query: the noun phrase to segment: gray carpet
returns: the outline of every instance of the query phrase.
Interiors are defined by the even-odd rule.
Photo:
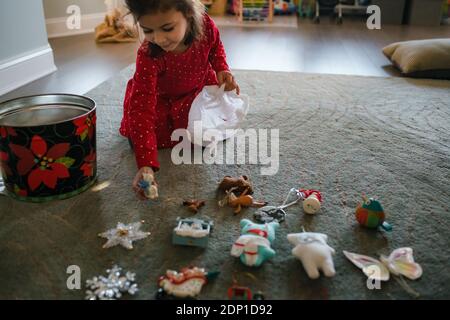
[[[394,280],[382,284],[382,289],[373,291],[366,289],[366,277],[343,256],[342,250],[375,256],[389,253],[396,248],[408,245],[414,249],[415,258],[423,267],[423,278],[407,283],[425,299],[450,298],[450,217],[449,209],[450,187],[450,82],[442,81],[289,73],[236,71],[243,92],[251,97],[251,107],[245,127],[255,128],[278,128],[280,132],[280,166],[278,174],[271,176],[260,176],[260,165],[172,165],[169,151],[160,152],[162,167],[157,177],[160,187],[160,199],[155,202],[140,202],[135,198],[130,185],[136,169],[134,158],[125,139],[118,134],[125,83],[132,73],[131,67],[87,94],[98,102],[98,159],[99,183],[110,182],[109,186],[99,191],[90,190],[72,199],[44,204],[20,203],[4,197],[0,198],[0,298],[17,299],[84,299],[84,290],[69,291],[66,287],[66,267],[74,264],[81,267],[83,281],[101,273],[114,262],[136,273],[140,291],[133,299],[152,299],[156,288],[156,279],[169,268],[178,269],[187,265],[196,265],[221,271],[221,275],[202,290],[201,299],[225,299],[234,272],[242,284],[263,292],[271,299],[408,299],[412,297]],[[230,209],[217,207],[216,187],[223,175],[250,175],[256,189],[255,196],[275,204],[281,203],[290,187],[318,188],[323,192],[324,200],[322,211],[315,216],[305,216],[299,206],[291,207],[286,221],[280,227],[273,247],[277,253],[275,258],[258,269],[247,268],[229,254],[231,244],[239,235],[239,219],[252,216],[254,209],[249,209],[234,217]],[[337,250],[334,260],[337,273],[334,278],[308,279],[299,261],[290,255],[291,247],[286,238],[287,233],[300,231],[302,226],[309,230],[329,234],[329,244]],[[192,215],[180,204],[184,198],[201,198],[207,201],[201,213],[214,219],[215,227],[207,249],[172,246],[171,235],[176,217]],[[360,228],[352,215],[362,192],[380,199],[393,226],[393,232],[375,232]],[[151,237],[135,243],[135,250],[129,251],[121,247],[102,249],[104,239],[97,237],[98,233],[115,226],[118,221],[131,222],[146,219],[145,231],[151,231]]]

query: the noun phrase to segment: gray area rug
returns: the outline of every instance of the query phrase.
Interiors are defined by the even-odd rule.
[[[408,299],[412,297],[394,279],[382,285],[382,290],[367,290],[365,276],[343,256],[342,250],[378,257],[400,247],[413,247],[415,259],[423,266],[423,277],[416,281],[406,281],[424,299],[450,298],[450,215],[449,210],[450,188],[450,82],[425,80],[288,73],[235,71],[243,92],[250,96],[251,106],[245,128],[277,128],[280,135],[280,160],[278,174],[271,176],[260,176],[261,165],[173,165],[168,150],[160,152],[161,170],[157,177],[160,187],[160,199],[155,202],[140,202],[131,191],[131,182],[136,170],[134,158],[126,140],[118,134],[125,84],[133,71],[131,66],[115,77],[88,93],[98,103],[98,184],[109,182],[108,186],[98,191],[92,189],[74,198],[43,204],[22,203],[4,197],[0,198],[0,299],[83,299],[85,290],[68,290],[66,285],[68,265],[78,265],[81,269],[82,283],[95,275],[103,274],[114,262],[136,273],[140,291],[132,299],[152,299],[157,288],[157,279],[168,269],[178,269],[192,264],[221,272],[220,276],[205,287],[201,294],[201,299],[225,299],[234,274],[242,284],[264,292],[269,299]],[[239,222],[242,217],[251,218],[255,209],[248,209],[235,216],[230,208],[218,208],[216,186],[223,176],[247,174],[254,181],[255,197],[279,205],[291,187],[316,188],[322,192],[324,201],[321,212],[314,216],[306,216],[299,205],[289,208],[287,219],[280,227],[273,247],[277,253],[276,257],[257,269],[247,268],[229,254],[231,246],[240,234]],[[306,230],[326,233],[330,237],[328,243],[337,250],[334,259],[337,275],[333,278],[309,279],[299,261],[291,255],[291,246],[285,238],[288,233],[301,231],[302,225]],[[171,242],[171,234],[178,216],[187,217],[193,215],[180,203],[187,198],[201,198],[207,201],[200,214],[214,218],[215,226],[207,249],[175,246]],[[118,221],[126,223],[145,220],[144,230],[152,233],[147,239],[136,242],[134,250],[128,251],[121,247],[102,249],[104,242],[97,234],[115,226]],[[379,198],[393,227],[393,232],[375,231],[360,228],[353,215],[362,193]]]

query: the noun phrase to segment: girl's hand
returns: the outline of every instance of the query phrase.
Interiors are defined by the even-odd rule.
[[[220,88],[224,83],[225,85],[225,91],[230,91],[235,90],[238,95],[240,94],[240,89],[238,85],[235,80],[234,76],[228,71],[221,71],[217,73],[217,77]]]
[[[133,181],[132,186],[137,195],[140,200],[146,200],[147,198],[145,195],[144,190],[139,186],[139,182],[143,180],[144,180],[144,174],[149,174],[153,176],[154,178],[154,172],[152,168],[150,167],[142,167],[137,173]],[[152,183],[156,186],[157,186],[156,180]]]

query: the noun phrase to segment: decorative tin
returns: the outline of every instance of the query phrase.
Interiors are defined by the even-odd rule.
[[[48,200],[69,198],[86,190],[95,182],[97,174],[96,159],[96,105],[94,101],[82,96],[63,94],[50,94],[18,98],[4,102],[0,104],[0,165],[3,178],[4,190],[0,192],[20,200],[36,202],[43,202]]]

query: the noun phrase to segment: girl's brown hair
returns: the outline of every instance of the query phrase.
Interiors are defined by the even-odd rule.
[[[185,45],[190,46],[193,42],[202,38],[203,34],[203,16],[205,12],[205,8],[200,0],[125,0],[127,6],[131,14],[133,15],[136,22],[144,15],[149,14],[154,14],[160,12],[166,12],[173,9],[182,13],[187,20],[189,25],[188,31],[184,40]],[[165,51],[157,45],[150,42],[149,47],[149,55],[152,57],[157,57]]]

